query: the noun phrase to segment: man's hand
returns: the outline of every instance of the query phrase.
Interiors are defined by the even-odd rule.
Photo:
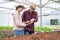
[[[31,22],[29,21],[28,21],[24,23],[26,23],[27,24]]]
[[[30,23],[30,21],[27,21],[25,23],[27,27]]]
[[[27,25],[32,24],[34,21],[34,19],[29,20],[31,21],[27,21]]]
[[[34,19],[32,19],[31,18],[30,23],[33,23],[34,21]]]
[[[34,19],[30,19],[32,20],[25,22],[26,25],[29,25],[33,23],[34,21]]]

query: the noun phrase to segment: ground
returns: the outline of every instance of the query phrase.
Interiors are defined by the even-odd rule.
[[[39,32],[41,31],[37,32],[36,34],[28,35],[20,35],[16,37],[12,37],[14,36],[12,34],[14,33],[10,34],[10,37],[9,35],[4,37],[1,37],[0,40],[60,40],[60,31],[48,32]],[[10,33],[10,32],[11,31],[7,32]]]

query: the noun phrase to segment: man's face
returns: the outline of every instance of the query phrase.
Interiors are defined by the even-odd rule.
[[[21,12],[23,9],[24,8],[18,8],[18,12]]]
[[[31,11],[34,11],[36,9],[32,7],[32,6],[30,7]]]

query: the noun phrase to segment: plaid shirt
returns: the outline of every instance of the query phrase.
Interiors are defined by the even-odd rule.
[[[28,10],[24,12],[22,16],[22,20],[23,22],[30,21],[32,19],[34,19],[34,22],[37,22],[38,18],[37,12],[35,11],[32,12],[32,13]],[[30,31],[34,31],[34,23],[31,24],[25,27],[25,29],[29,30]]]

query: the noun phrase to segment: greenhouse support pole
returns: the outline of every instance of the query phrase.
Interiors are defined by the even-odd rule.
[[[40,0],[40,26],[41,30],[39,31],[42,31],[42,0]]]

